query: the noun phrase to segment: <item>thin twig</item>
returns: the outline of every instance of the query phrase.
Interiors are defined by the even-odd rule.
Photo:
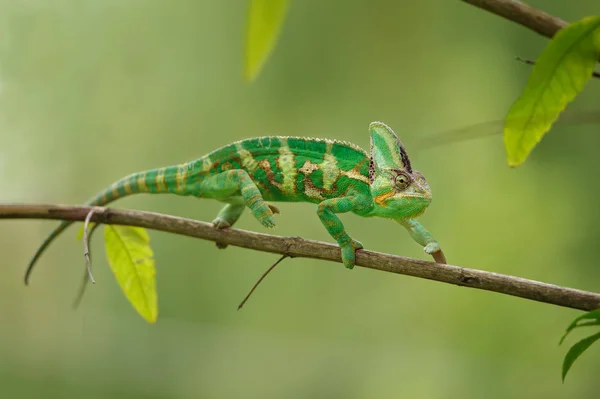
[[[76,297],[73,303],[73,309],[77,309],[81,303],[87,287],[87,284],[90,279],[90,274],[87,267],[85,268],[83,276],[81,285]],[[93,235],[96,230],[101,224],[94,224],[90,230],[88,237],[88,241],[90,241]],[[87,252],[91,263],[91,250],[88,249]]]
[[[526,64],[531,65],[535,65],[536,62],[532,60],[522,58],[517,56],[516,59],[517,60]],[[592,76],[596,78],[600,78],[600,73],[593,71],[592,74]]]
[[[270,266],[268,270],[263,273],[263,274],[254,285],[246,296],[238,306],[238,310],[240,310],[244,305],[264,278],[283,260],[289,256],[285,254],[284,254],[272,265]]]
[[[87,215],[85,219],[84,226],[83,237],[84,253],[84,257],[86,261],[87,271],[90,281],[95,285],[95,281],[91,269],[91,264],[89,247],[88,238],[88,226],[91,219],[96,209],[92,208]]]
[[[491,291],[537,301],[580,310],[594,310],[600,308],[600,294],[539,282],[518,277],[398,256],[366,250],[357,250],[356,255],[356,265],[372,269],[423,278],[483,290]],[[231,228],[227,229],[216,229],[209,223],[167,215],[138,211],[96,207],[92,220],[97,223],[135,226],[218,242],[222,242],[230,245],[293,257],[320,259],[341,263],[340,246],[296,237],[281,237]],[[0,219],[46,219],[84,221],[91,207],[84,206],[5,204],[0,206]]]

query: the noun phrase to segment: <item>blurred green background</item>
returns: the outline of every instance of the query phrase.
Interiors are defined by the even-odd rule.
[[[535,59],[547,41],[531,31],[459,1],[294,1],[274,53],[254,85],[243,84],[242,68],[246,2],[181,0],[0,0],[0,189],[2,202],[81,203],[118,178],[135,171],[188,161],[226,143],[251,136],[276,134],[339,138],[368,147],[368,123],[380,119],[393,127],[407,146],[414,166],[426,175],[435,197],[422,222],[441,243],[450,263],[599,292],[600,225],[598,171],[599,126],[554,128],[521,169],[506,168],[501,135],[419,151],[419,140],[433,133],[502,118],[526,82],[530,68],[513,60],[516,55]],[[84,266],[75,227],[56,242],[39,264],[28,289],[21,284],[25,265],[55,221],[3,221],[0,225],[1,278],[0,285],[0,398],[532,398],[598,398],[600,347],[596,344],[576,363],[564,386],[560,380],[561,362],[568,347],[556,345],[565,327],[580,312],[502,295],[358,268],[349,272],[339,264],[303,259],[287,260],[272,273],[241,312],[235,308],[257,278],[278,256],[231,247],[220,251],[213,243],[151,231],[158,270],[159,320],[148,326],[126,301],[107,266],[99,234],[94,244],[96,285],[90,288],[78,312],[70,309]],[[343,215],[346,228],[369,249],[428,259],[400,226],[391,222]],[[211,221],[220,208],[220,203],[175,196],[140,196],[124,199],[114,206],[149,210]],[[332,241],[315,215],[314,204],[282,204],[276,233]],[[570,22],[598,12],[597,0],[536,0],[529,3]],[[570,109],[598,109],[600,82],[594,79]],[[247,212],[238,227],[266,232]]]

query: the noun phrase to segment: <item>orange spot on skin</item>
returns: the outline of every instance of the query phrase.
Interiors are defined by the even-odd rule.
[[[388,192],[377,196],[374,199],[374,201],[378,204],[382,206],[385,206],[385,203],[384,203],[386,199],[394,195],[394,191],[392,190]]]

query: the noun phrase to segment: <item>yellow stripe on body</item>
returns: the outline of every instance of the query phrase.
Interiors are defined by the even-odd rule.
[[[255,172],[258,167],[258,163],[257,162],[249,151],[243,148],[240,142],[235,143],[237,152],[242,162],[242,166],[251,174]]]
[[[113,198],[114,199],[119,197],[120,196],[118,190],[118,185],[117,183],[113,183],[111,186],[111,194]]]
[[[202,159],[202,165],[201,172],[209,172],[213,165],[213,163],[209,156],[207,156]],[[193,169],[193,165],[192,163],[192,168],[189,169]]]
[[[188,164],[182,164],[178,166],[176,177],[176,192],[183,192],[185,189],[187,177]]]
[[[165,182],[165,168],[160,168],[157,172],[155,180],[157,193],[158,192],[165,192],[167,189]]]
[[[123,189],[126,194],[132,194],[133,192],[133,188],[132,190],[130,178],[129,177],[125,179],[123,183]]]
[[[361,174],[359,170],[355,168],[348,171],[341,170],[340,174],[345,176],[351,179],[357,180],[363,182],[367,184],[371,183],[370,182],[368,177]]]
[[[337,159],[333,156],[332,152],[333,142],[328,141],[326,145],[326,151],[323,157],[323,162],[319,164],[319,168],[323,173],[323,188],[325,191],[329,191],[337,180],[340,174],[340,170],[337,166]]]
[[[145,172],[141,172],[138,176],[137,179],[137,184],[139,193],[140,192],[147,192],[146,178],[146,174]]]
[[[278,165],[281,170],[283,177],[283,184],[280,190],[287,195],[293,195],[296,190],[296,183],[297,171],[295,165],[295,156],[290,149],[287,143],[287,139],[282,138],[280,143]]]
[[[304,186],[304,194],[309,198],[322,200],[324,198],[322,194],[322,190],[314,185],[314,184],[310,178],[310,174],[319,169],[319,165],[318,165],[308,160],[303,164],[303,166],[297,170],[303,174],[304,174],[303,182]]]

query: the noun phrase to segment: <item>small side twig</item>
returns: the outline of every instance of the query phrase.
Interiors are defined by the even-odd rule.
[[[92,208],[87,215],[84,222],[83,240],[84,250],[84,257],[86,261],[87,273],[91,282],[95,285],[95,281],[91,269],[91,264],[89,246],[89,242],[88,229],[89,223],[96,209]]]
[[[86,290],[88,281],[90,281],[91,271],[86,267],[78,293],[73,303],[73,309],[77,309],[81,303]],[[86,251],[88,255],[87,259],[91,262],[91,251],[89,248],[89,242],[97,228],[101,225],[99,224],[94,224],[87,235],[88,243],[88,247]],[[84,228],[84,239],[86,236]]]
[[[528,59],[524,59],[520,57],[518,57],[517,55],[516,60],[524,63],[530,65],[535,65],[536,62],[532,60]],[[592,74],[592,76],[596,78],[600,78],[600,73],[595,71],[593,71]]]
[[[271,265],[267,271],[263,273],[263,274],[254,285],[246,296],[238,306],[238,310],[240,310],[244,305],[258,286],[267,275],[282,261],[286,258],[289,257],[287,254],[283,254],[273,265]]]

